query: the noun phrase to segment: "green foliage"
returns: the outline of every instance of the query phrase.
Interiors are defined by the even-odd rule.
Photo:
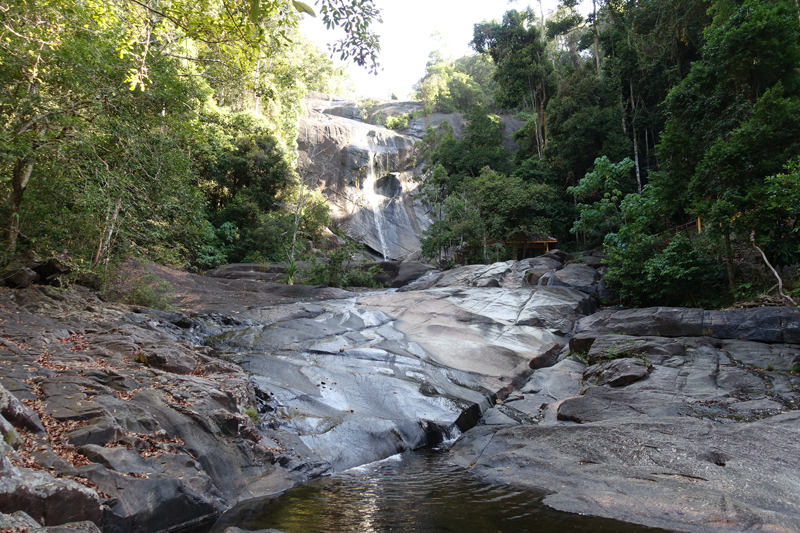
[[[375,276],[382,274],[384,270],[377,264],[367,266],[366,260],[355,261],[351,258],[360,250],[361,246],[347,240],[345,245],[337,248],[327,253],[326,261],[319,262],[314,258],[310,269],[304,273],[304,281],[310,284],[323,284],[333,287],[359,287],[380,288],[381,286],[375,282]]]
[[[386,127],[393,130],[400,130],[405,129],[408,125],[409,120],[410,116],[408,113],[403,115],[395,116],[391,116],[387,117],[385,124]]]
[[[259,416],[258,412],[256,408],[251,406],[252,407],[249,407],[244,410],[244,414],[248,416],[255,425],[259,422]]]
[[[298,36],[296,11],[272,0],[212,0],[203,9],[183,0],[152,7],[151,3],[119,1],[86,2],[14,0],[0,12],[0,157],[0,194],[9,201],[0,208],[0,218],[8,222],[7,256],[15,251],[17,234],[22,229],[26,243],[45,252],[68,248],[73,256],[96,267],[112,258],[132,254],[178,265],[188,261],[200,269],[251,253],[270,217],[279,219],[283,206],[280,197],[292,188],[291,170],[302,98],[308,90],[340,92],[342,76],[330,60]],[[363,64],[374,62],[377,42],[368,25],[380,17],[371,0],[349,7],[332,0],[321,0],[320,11],[330,26],[345,26],[345,39],[336,49]],[[302,2],[294,2],[295,10],[308,11]],[[210,200],[210,221],[204,209]]]
[[[589,364],[588,358],[588,354],[585,350],[581,350],[571,351],[570,349],[568,356],[577,361],[587,365]]]
[[[515,108],[526,105],[532,108],[540,109],[546,105],[547,93],[547,79],[552,68],[545,56],[545,42],[541,40],[538,27],[534,24],[536,19],[534,12],[530,9],[522,12],[511,10],[505,13],[501,23],[487,22],[475,25],[471,45],[477,52],[489,54],[497,68],[493,78],[499,83],[494,97],[502,108]]]
[[[703,247],[703,243],[691,241],[685,234],[677,233],[666,243],[657,236],[640,236],[639,240],[622,242],[617,234],[609,235],[606,241],[606,250],[609,256],[606,262],[610,267],[605,282],[617,291],[621,301],[628,306],[668,305],[697,307],[703,305],[717,305],[724,302],[724,274],[719,256],[712,251]]]
[[[136,275],[133,280],[127,280],[128,287],[123,293],[121,298],[125,303],[163,310],[175,310],[171,304],[175,290],[173,286],[165,280],[148,273]]]
[[[586,242],[593,246],[601,243],[606,234],[616,231],[624,224],[623,214],[620,209],[620,205],[623,199],[623,189],[630,189],[630,172],[635,163],[627,158],[618,163],[612,163],[607,157],[603,156],[595,160],[594,169],[581,179],[577,186],[567,188],[567,192],[582,200],[591,199],[596,200],[591,204],[578,204],[580,214],[571,231],[575,233],[582,232],[585,236]]]
[[[587,62],[577,68],[568,70],[548,106],[549,140],[543,156],[551,164],[561,183],[575,185],[591,168],[598,157],[604,156],[613,161],[619,161],[630,155],[631,142],[621,127],[622,118],[618,89],[608,80],[598,80],[593,66]],[[520,153],[529,156],[537,153],[535,133],[536,125],[529,122],[517,135],[521,145]]]
[[[493,103],[492,93],[497,84],[491,78],[495,66],[489,60],[481,56],[465,56],[453,62],[446,60],[437,52],[431,52],[425,76],[414,85],[417,99],[424,103],[426,115],[435,112],[447,113],[460,112],[465,113],[477,106],[491,107]]]

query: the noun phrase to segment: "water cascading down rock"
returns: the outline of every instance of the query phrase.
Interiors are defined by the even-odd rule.
[[[413,149],[414,139],[379,126],[374,126],[351,119],[324,113],[315,109],[313,99],[310,110],[301,120],[298,141],[300,164],[312,178],[310,186],[320,189],[327,198],[333,223],[341,228],[348,238],[365,244],[376,254],[388,260],[402,259],[420,250],[419,235],[430,225],[424,207],[412,197],[417,185],[412,179],[414,167]]]

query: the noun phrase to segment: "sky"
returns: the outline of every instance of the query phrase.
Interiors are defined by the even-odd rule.
[[[347,67],[355,86],[357,96],[388,99],[393,92],[403,101],[412,93],[412,85],[424,76],[426,63],[430,52],[438,49],[453,59],[473,53],[468,44],[472,38],[473,25],[487,20],[501,20],[504,13],[511,9],[523,10],[530,4],[539,13],[539,1],[479,0],[375,0],[375,4],[382,10],[383,23],[374,25],[380,37],[381,50],[379,60],[382,70],[376,77],[354,63]],[[328,53],[326,44],[337,40],[337,33],[326,29],[320,17],[314,18],[305,15],[301,27],[304,34],[318,45],[323,52]],[[542,0],[545,15],[556,9],[558,0]],[[341,66],[338,57],[333,60]],[[439,35],[435,38],[431,37],[435,33]]]

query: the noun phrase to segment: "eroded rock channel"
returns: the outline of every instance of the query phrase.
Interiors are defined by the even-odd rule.
[[[178,288],[180,313],[111,306],[86,289],[0,289],[0,405],[3,457],[0,472],[0,509],[3,527],[71,524],[88,531],[152,531],[211,526],[220,513],[243,501],[277,493],[300,483],[457,437],[450,460],[482,479],[536,490],[552,508],[680,531],[800,531],[799,402],[800,377],[790,371],[800,364],[800,310],[779,308],[724,312],[666,308],[595,312],[596,270],[555,251],[541,258],[431,272],[398,291],[356,293],[322,287],[290,287],[245,279],[202,277],[157,270]]]

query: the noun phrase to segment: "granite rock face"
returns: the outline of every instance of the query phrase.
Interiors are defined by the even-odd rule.
[[[348,238],[364,243],[377,255],[384,259],[402,259],[420,249],[419,236],[429,225],[427,215],[421,204],[412,197],[417,185],[412,180],[415,164],[413,150],[415,139],[380,126],[374,126],[354,119],[359,116],[358,109],[353,102],[307,99],[309,111],[301,118],[298,141],[300,163],[313,187],[322,190],[331,209],[331,220],[341,227]]]
[[[312,92],[306,99],[307,112],[300,120],[298,142],[299,162],[312,187],[321,190],[328,200],[332,221],[343,230],[347,237],[368,246],[375,256],[385,260],[397,260],[411,257],[420,250],[420,236],[430,225],[427,211],[415,197],[417,186],[412,177],[421,170],[414,155],[414,143],[424,135],[428,126],[435,127],[447,120],[454,128],[455,137],[460,139],[464,120],[460,114],[437,114],[410,120],[408,127],[400,131],[391,130],[377,124],[387,117],[411,113],[421,108],[420,104],[408,102],[389,102],[366,108],[359,107],[355,102]],[[524,124],[510,117],[503,117],[507,143],[512,143],[513,135]]]
[[[395,275],[405,281],[424,274],[401,289],[359,293],[321,287],[288,286],[236,276],[237,267],[222,269],[226,276],[210,278],[152,268],[176,287],[175,312],[109,305],[81,286],[67,291],[46,287],[0,290],[0,426],[5,442],[0,451],[0,520],[31,521],[53,527],[85,521],[108,532],[202,526],[239,501],[271,494],[310,479],[462,435],[453,449],[453,460],[485,478],[540,489],[551,507],[683,531],[795,531],[800,529],[800,466],[795,459],[800,428],[800,377],[790,371],[800,360],[798,310],[779,308],[727,312],[669,308],[595,312],[595,276],[556,276],[573,257],[555,250],[541,258],[428,272],[423,266],[398,264]]]
[[[524,274],[538,262],[481,266],[475,277],[456,275],[443,286],[424,291],[384,291],[361,294],[323,287],[286,286],[239,275],[254,272],[246,265],[225,267],[214,276],[202,277],[150,265],[147,272],[166,278],[176,287],[175,312],[109,305],[81,286],[67,291],[46,287],[0,290],[0,429],[9,445],[3,445],[0,472],[0,513],[24,512],[49,526],[88,520],[106,532],[145,531],[198,526],[242,500],[270,494],[330,472],[342,470],[455,437],[474,426],[498,399],[509,398],[536,369],[553,364],[567,342],[565,335],[594,304],[588,295],[568,287],[526,286]],[[406,262],[390,269],[402,284],[430,270],[424,265]]]
[[[503,404],[501,413],[515,423],[502,425],[495,414],[460,438],[453,449],[453,459],[486,479],[538,489],[551,494],[543,501],[556,509],[600,516],[679,531],[792,531],[800,529],[800,488],[795,481],[800,475],[800,466],[792,459],[800,427],[800,377],[787,371],[797,362],[798,345],[789,343],[800,333],[797,308],[767,308],[744,311],[706,311],[695,309],[655,308],[600,312],[577,320],[576,333],[569,341],[572,358],[564,351],[556,365],[536,371],[516,396]]]

